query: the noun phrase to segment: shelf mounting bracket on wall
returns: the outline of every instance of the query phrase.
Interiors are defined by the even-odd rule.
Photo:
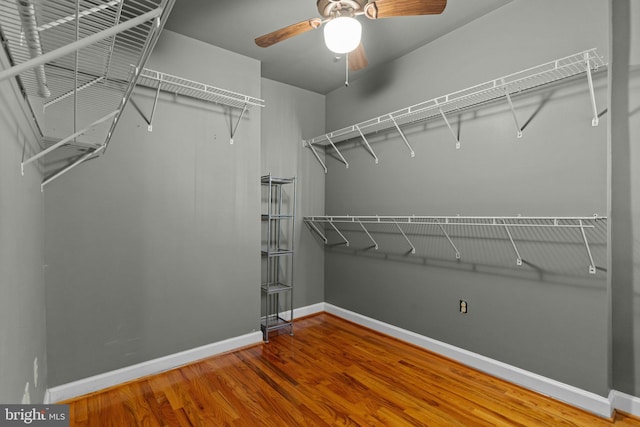
[[[325,245],[328,244],[328,240],[324,234],[320,231],[313,221],[307,221],[307,225],[308,223],[316,233],[320,236],[323,241]]]
[[[345,159],[341,153],[337,148],[330,137],[328,136],[327,135],[327,139],[342,161],[345,165],[347,169],[349,168],[349,164]]]
[[[148,126],[147,128],[148,132],[152,132],[153,128],[153,120],[155,113],[161,89],[162,83],[162,74],[160,73],[158,80],[158,87],[157,87],[150,115],[148,119],[142,112],[140,109],[136,108],[142,117],[144,119]]]
[[[461,145],[458,137],[452,127],[444,112],[441,107],[438,107],[438,109],[439,113],[445,122],[447,126],[455,141],[455,145],[456,149],[460,149]],[[437,105],[437,101],[436,99],[436,103]]]
[[[520,126],[515,110],[509,91],[508,87],[505,85],[504,88],[505,95],[511,110],[514,121],[516,126],[517,134],[517,138],[522,138],[523,135],[521,126]],[[505,84],[505,83],[504,79],[502,79],[502,83]]]
[[[447,239],[454,250],[456,255],[455,256],[457,260],[461,259],[461,255],[459,251],[452,240],[447,232],[444,227],[439,220],[436,219],[436,222],[440,229],[443,233]]]
[[[325,164],[320,157],[315,148],[313,145],[314,144],[307,143],[307,145],[312,151],[312,152],[316,158],[323,168],[325,175],[328,171],[327,168]]]
[[[584,52],[584,58],[586,67],[586,71],[589,88],[593,117],[592,122],[592,126],[598,126],[599,121],[596,104],[595,97],[593,81],[592,77],[590,57],[589,52]]]
[[[329,223],[332,227],[344,241],[344,243],[347,247],[349,246],[349,242],[346,238],[335,225],[334,225],[332,220],[330,219],[329,218]]]
[[[243,117],[246,112],[248,107],[248,103],[245,103],[243,107],[242,111],[235,126],[231,132],[230,139],[230,144],[234,144],[234,137],[236,133],[240,123]],[[230,116],[232,120],[232,114],[230,111]]]
[[[596,274],[596,268],[590,248],[586,235],[584,228],[583,220],[581,218],[579,221],[579,226],[583,240],[583,241],[585,245],[589,260],[590,263],[589,268],[589,273],[592,274]]]
[[[523,264],[522,258],[517,247],[509,229],[505,219],[502,219],[504,226],[506,232],[516,255],[516,265],[518,266],[522,266]]]
[[[375,162],[375,164],[379,164],[379,160],[375,153],[370,146],[370,145],[364,134],[356,123],[355,127],[358,131],[368,150],[374,158]]]
[[[393,115],[389,114],[389,116],[404,142],[408,148],[409,148],[411,157],[415,157],[415,153],[413,149],[402,131]]]
[[[397,222],[398,221],[393,220],[393,222],[401,233],[411,248],[410,253],[414,254],[416,253],[416,249],[415,247],[407,236],[403,230]]]
[[[378,250],[378,244],[373,238],[369,232],[362,223],[361,221],[356,219],[356,220],[373,244],[373,248],[376,250]]]

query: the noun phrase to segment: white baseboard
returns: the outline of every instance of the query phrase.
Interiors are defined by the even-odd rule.
[[[611,417],[614,407],[610,399],[542,376],[448,344],[359,314],[327,303],[324,308],[327,312],[374,330],[434,352],[481,371],[580,408],[606,418]]]
[[[294,309],[293,312],[294,321],[298,318],[313,315],[325,311],[325,303],[324,302],[297,308]],[[290,311],[287,310],[279,313],[280,317],[286,320],[290,320]]]
[[[382,333],[437,353],[471,367],[601,416],[607,418],[611,417],[614,409],[640,417],[640,398],[620,392],[612,390],[607,398],[486,357],[359,314],[327,303],[319,303],[294,309],[294,319],[319,313],[324,311]],[[254,332],[248,334],[156,359],[51,388],[46,391],[44,403],[47,404],[69,399],[149,375],[158,373],[199,360],[246,346],[262,342],[262,332]],[[281,316],[288,316],[288,311]]]
[[[612,390],[609,395],[609,399],[613,408],[622,412],[639,417],[640,417],[640,397],[633,396],[631,395],[614,390]]]
[[[44,403],[47,404],[69,399],[90,393],[142,377],[158,373],[235,349],[262,342],[262,333],[258,331],[188,350],[137,364],[76,381],[51,388],[46,391]]]

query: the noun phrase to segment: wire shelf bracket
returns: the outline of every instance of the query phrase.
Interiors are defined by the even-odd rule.
[[[160,91],[171,93],[238,109],[242,110],[235,124],[233,124],[233,116],[231,119],[230,144],[234,144],[234,138],[237,132],[239,126],[244,116],[251,107],[265,107],[265,101],[261,99],[220,88],[174,75],[154,70],[147,68],[143,68],[140,73],[137,85],[151,88],[156,90],[154,101],[149,119],[140,112],[143,118],[148,123],[148,130],[152,132],[152,123],[159,97]]]
[[[376,224],[388,224],[396,228],[410,246],[409,253],[416,254],[416,248],[400,224],[426,225],[438,227],[453,249],[457,260],[461,260],[461,254],[447,230],[456,227],[492,227],[504,230],[516,256],[516,266],[522,266],[524,262],[511,231],[516,228],[540,228],[578,230],[585,248],[589,265],[588,270],[589,274],[596,274],[597,269],[588,239],[586,230],[595,229],[597,221],[606,221],[607,217],[595,215],[584,217],[537,217],[509,216],[499,217],[477,216],[387,216],[307,216],[302,219],[309,226],[311,230],[319,235],[326,245],[331,245],[326,234],[321,231],[323,224],[327,224],[339,235],[343,242],[339,243],[349,246],[349,242],[343,233],[338,228],[336,224],[353,224],[359,226],[373,244],[372,248],[379,249],[379,245],[372,236],[369,226]]]
[[[593,73],[605,69],[607,65],[594,48],[536,66],[474,86],[429,100],[309,139],[303,140],[303,146],[312,149],[319,160],[313,146],[337,145],[341,142],[356,138],[363,138],[367,149],[378,163],[378,159],[373,152],[366,136],[393,129],[396,129],[414,157],[415,153],[402,130],[403,127],[424,121],[440,119],[444,120],[455,141],[456,150],[460,148],[460,139],[454,130],[448,118],[451,114],[482,106],[495,101],[507,99],[517,130],[517,138],[522,138],[522,128],[517,117],[512,97],[566,79],[586,74],[592,113],[592,126],[598,126],[598,118],[593,80]],[[320,162],[326,174],[326,163]]]
[[[411,249],[410,248],[410,253],[414,254],[416,253],[416,249],[415,247],[407,236],[406,234],[397,222],[394,220],[393,222],[396,226],[402,235],[409,245]]]

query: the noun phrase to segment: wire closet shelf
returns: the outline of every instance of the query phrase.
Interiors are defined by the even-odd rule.
[[[348,216],[307,216],[303,218],[310,230],[318,235],[325,245],[340,245],[351,246],[347,233],[357,231],[364,234],[371,245],[371,249],[378,250],[380,245],[376,239],[374,227],[385,224],[391,225],[395,232],[400,234],[406,242],[410,254],[416,254],[416,248],[408,232],[408,227],[417,225],[434,226],[448,242],[457,260],[461,260],[461,253],[454,241],[451,231],[472,227],[499,228],[506,235],[514,252],[517,266],[523,266],[523,260],[513,231],[519,228],[540,229],[563,229],[576,230],[584,247],[588,260],[590,274],[596,274],[597,269],[587,235],[587,230],[594,230],[600,222],[606,222],[606,217],[596,215],[589,217],[535,217],[513,216],[396,216]],[[327,230],[332,233],[338,238],[338,242],[329,242]]]
[[[235,125],[231,131],[231,143],[233,143],[233,139],[240,123],[246,112],[253,107],[265,107],[265,100],[231,91],[166,73],[146,68],[141,71],[137,84],[140,86],[151,88],[156,90],[154,102],[149,118],[143,117],[148,125],[148,130],[152,131],[153,118],[155,113],[160,91],[168,92],[179,95],[234,108],[242,110]]]
[[[0,4],[0,28],[3,44],[12,64],[10,68],[0,71],[0,81],[15,77],[23,90],[42,134],[41,151],[32,155],[28,152],[22,160],[22,168],[57,149],[62,149],[68,160],[44,179],[42,187],[76,166],[105,152],[119,118],[129,99],[140,73],[157,40],[175,0],[113,0],[109,1],[89,0],[20,0],[12,1],[2,0]]]
[[[360,137],[377,164],[379,160],[367,140],[367,135],[395,128],[402,138],[412,157],[416,155],[401,128],[401,126],[436,119],[445,121],[456,143],[456,148],[460,148],[460,141],[446,117],[453,113],[484,105],[499,100],[507,100],[514,118],[518,137],[522,137],[522,128],[519,123],[511,99],[512,95],[521,94],[534,89],[586,73],[591,100],[592,117],[592,126],[597,126],[598,120],[592,77],[592,73],[605,69],[607,64],[594,48],[536,66],[458,91],[438,97],[340,129],[302,141],[304,146],[310,148],[326,172],[326,166],[317,153],[315,146],[331,146],[345,165],[350,166],[335,145],[340,142]]]

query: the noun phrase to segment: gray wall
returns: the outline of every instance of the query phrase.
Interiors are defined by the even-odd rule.
[[[77,168],[47,186],[45,197],[47,308],[50,387],[194,347],[259,330],[260,236],[260,108],[251,109],[240,124],[233,146],[228,143],[231,125],[228,108],[162,93],[151,134],[132,104],[128,105],[105,156]],[[170,32],[164,31],[150,59],[147,67],[260,98],[260,62]],[[137,90],[132,99],[148,115],[151,110],[154,91]],[[239,111],[233,110],[233,124],[238,119]]]
[[[46,354],[44,264],[44,211],[43,196],[40,190],[41,172],[32,165],[27,167],[22,177],[20,167],[25,141],[27,145],[26,156],[37,151],[38,131],[31,126],[30,113],[19,97],[19,93],[12,80],[0,83],[0,387],[0,403],[21,403],[27,382],[31,402],[42,402],[47,385]],[[8,68],[8,62],[3,50],[0,54],[0,69]],[[34,376],[34,358],[38,364],[37,385]]]
[[[325,123],[325,96],[268,79],[262,79],[262,95],[266,103],[262,116],[261,143],[261,175],[270,174],[277,177],[297,177],[297,194],[294,266],[294,307],[298,308],[317,303],[324,302],[324,249],[303,226],[302,218],[307,215],[313,215],[324,211],[324,171],[317,167],[317,161],[310,151],[302,147],[301,140],[323,132]]]
[[[611,1],[611,61],[610,84],[611,89],[610,106],[611,115],[609,144],[611,152],[610,181],[610,237],[611,275],[610,273],[612,326],[612,388],[636,396],[640,395],[640,183],[640,147],[638,143],[640,136],[640,3],[627,0]]]
[[[518,231],[515,237],[526,265],[516,268],[514,253],[503,230],[464,229],[452,235],[463,257],[457,262],[450,245],[437,229],[417,226],[408,230],[418,252],[407,256],[407,247],[399,233],[383,228],[376,230],[381,250],[366,249],[367,238],[352,232],[352,246],[329,247],[325,255],[325,295],[328,302],[602,395],[608,394],[608,307],[606,277],[606,226],[589,232],[598,272],[590,276],[586,254],[578,232]],[[525,124],[524,137],[516,140],[514,124],[506,102],[449,118],[463,145],[456,151],[450,132],[441,120],[405,129],[417,155],[413,159],[397,134],[389,133],[370,138],[380,162],[377,166],[360,142],[346,143],[343,153],[351,165],[348,170],[327,150],[326,213],[330,215],[466,215],[583,216],[607,214],[607,115],[602,116],[599,127],[592,128],[586,78],[514,99],[521,124]],[[331,130],[593,47],[608,59],[607,3],[598,1],[515,1],[417,50],[327,96],[327,130]],[[606,108],[606,77],[596,77],[596,98],[600,111]],[[458,312],[459,299],[467,299],[470,313],[463,315]]]

